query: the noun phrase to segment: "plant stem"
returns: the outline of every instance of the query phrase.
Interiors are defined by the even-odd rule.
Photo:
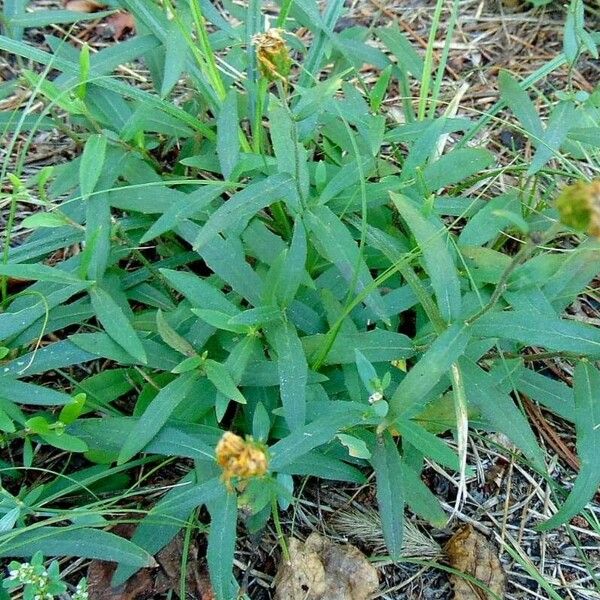
[[[510,277],[517,267],[519,266],[531,256],[538,246],[546,243],[552,239],[561,228],[560,223],[554,223],[547,231],[542,240],[539,244],[535,243],[530,239],[527,243],[522,246],[512,259],[510,263],[502,274],[498,283],[488,303],[484,306],[474,315],[465,321],[467,324],[471,324],[485,314],[495,306],[505,291]]]
[[[272,511],[273,519],[278,541],[281,547],[283,556],[285,561],[289,563],[290,557],[287,545],[285,540],[285,536],[282,529],[280,520],[279,515],[279,510],[276,499],[277,498],[273,497],[272,502]]]
[[[10,241],[16,213],[18,191],[13,190],[5,232],[5,236],[2,260],[2,264],[7,264],[9,255],[10,245]],[[1,281],[1,286],[2,306],[6,303],[8,292],[8,276],[2,276]]]

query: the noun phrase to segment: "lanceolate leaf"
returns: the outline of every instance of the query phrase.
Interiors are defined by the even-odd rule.
[[[387,322],[387,317],[383,303],[378,291],[375,286],[371,275],[355,241],[346,227],[328,207],[320,206],[307,214],[306,218],[313,236],[313,242],[322,256],[334,263],[346,281],[355,286],[350,290],[355,295],[368,289],[374,290],[366,296],[365,302],[373,311],[373,312]]]
[[[238,161],[239,156],[238,115],[237,105],[238,99],[238,94],[235,88],[232,88],[227,95],[221,106],[217,123],[217,151],[220,163],[225,179],[229,179],[234,168]]]
[[[160,391],[152,401],[140,419],[132,430],[130,436],[125,440],[119,455],[119,464],[123,464],[144,448],[155,436],[175,409],[184,398],[200,374],[196,370],[180,375],[174,380],[163,388]]]
[[[207,558],[212,586],[216,600],[229,600],[236,596],[233,586],[233,578],[232,569],[236,538],[237,514],[237,494],[224,490],[220,498],[209,503],[209,509],[212,523],[208,538]]]
[[[519,120],[523,128],[533,139],[534,146],[542,138],[544,130],[537,111],[527,92],[523,89],[513,76],[506,71],[501,71],[499,78],[500,89],[502,97],[506,103]]]
[[[399,560],[401,556],[404,522],[404,506],[402,480],[402,462],[398,450],[390,433],[386,431],[382,436],[377,439],[372,450],[371,462],[375,471],[377,482],[377,498],[384,537],[389,554],[393,560]]]
[[[459,472],[460,468],[459,458],[456,453],[452,451],[448,445],[438,437],[428,431],[412,420],[406,419],[398,419],[394,424],[404,439],[416,448],[426,456],[439,463],[455,470]]]
[[[590,364],[585,362],[580,362],[576,368],[574,378],[574,391],[576,410],[577,449],[581,464],[580,471],[573,487],[565,502],[554,516],[540,526],[541,530],[547,530],[558,526],[566,522],[582,510],[597,492],[600,482],[600,464],[598,458],[600,454],[600,371]]]
[[[538,148],[533,158],[527,174],[532,175],[536,173],[545,166],[548,161],[555,155],[566,138],[573,123],[573,118],[575,106],[572,102],[566,101],[558,104],[553,110],[550,116],[548,124],[538,145]]]
[[[85,200],[93,192],[100,177],[104,163],[106,153],[107,141],[106,135],[96,134],[89,137],[87,141],[81,157],[80,168],[80,184],[82,195]]]
[[[427,393],[437,385],[441,377],[446,374],[451,365],[463,354],[471,337],[471,333],[468,326],[455,324],[451,326],[435,340],[427,351],[409,371],[396,390],[390,400],[390,406],[393,414],[409,417],[415,415],[423,405]]]
[[[532,311],[503,311],[501,312],[489,312],[476,321],[473,326],[473,335],[491,338],[495,337],[513,340],[525,345],[535,345],[544,347],[548,350],[570,352],[595,357],[600,356],[600,332],[598,328],[571,320],[552,318],[540,313]]]
[[[526,418],[509,395],[498,389],[492,377],[474,363],[466,359],[461,359],[460,364],[463,376],[465,391],[469,404],[477,407],[485,419],[498,431],[503,433],[522,451],[537,469],[541,471],[545,470],[544,456],[538,444],[535,436]]]
[[[286,422],[292,431],[304,425],[306,414],[306,388],[308,376],[308,365],[302,344],[293,325],[288,322],[272,328],[270,336],[277,355],[281,398]]]
[[[187,520],[194,509],[212,500],[222,493],[222,485],[216,478],[199,485],[194,483],[192,478],[189,474],[164,496],[141,521],[132,537],[131,541],[153,555],[162,549],[185,525]],[[137,570],[120,562],[112,581],[112,586],[118,586],[130,577]]]
[[[410,465],[403,461],[402,470],[402,487],[405,497],[406,503],[414,513],[416,513],[436,527],[440,528],[444,526],[448,518],[441,506],[439,501],[433,493],[422,480],[420,476]]]
[[[306,233],[303,222],[297,218],[294,228],[293,235],[290,247],[287,251],[283,263],[281,276],[277,283],[276,294],[277,299],[281,306],[286,307],[290,305],[296,296],[299,287],[305,275],[305,266],[307,255],[307,240]]]
[[[391,194],[392,199],[400,215],[406,222],[412,232],[423,255],[426,269],[431,279],[439,309],[446,321],[454,320],[459,316],[461,308],[461,301],[460,284],[457,271],[448,248],[447,232],[441,223],[438,227],[425,218],[408,198],[395,194]]]
[[[146,363],[146,354],[141,342],[129,319],[121,308],[107,291],[98,286],[94,286],[89,292],[91,301],[96,315],[110,337],[135,359],[142,363]]]
[[[288,199],[295,193],[292,185],[292,178],[286,174],[281,175],[275,175],[263,181],[253,184],[233,196],[218,209],[201,229],[194,242],[194,249],[200,249],[219,233],[236,228],[244,227],[252,217],[265,207],[283,198]]]
[[[156,565],[152,556],[147,552],[132,542],[108,532],[97,529],[74,527],[33,527],[16,533],[10,532],[0,537],[0,556],[7,557],[29,557],[39,551],[46,556],[70,556],[119,562],[136,568],[151,567]]]

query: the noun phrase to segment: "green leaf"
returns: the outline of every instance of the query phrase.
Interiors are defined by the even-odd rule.
[[[484,207],[480,210],[469,220],[459,236],[459,244],[462,246],[481,246],[486,243],[497,238],[502,229],[508,225],[514,225],[514,220],[510,218],[507,212],[519,217],[521,217],[521,208],[519,196],[516,192],[510,192],[496,197],[486,203]]]
[[[461,359],[460,364],[463,376],[465,391],[469,404],[478,408],[482,416],[497,430],[505,434],[525,455],[532,463],[534,467],[542,472],[545,471],[544,455],[539,446],[527,419],[516,405],[513,399],[507,394],[496,387],[494,378],[474,363],[466,359]]]
[[[156,322],[159,334],[165,343],[182,354],[188,357],[192,357],[196,356],[196,351],[188,341],[174,330],[169,324],[160,309],[156,312]]]
[[[286,252],[281,271],[281,276],[275,284],[276,288],[275,294],[280,306],[284,307],[288,307],[295,298],[299,288],[306,274],[305,267],[307,256],[307,242],[306,233],[303,222],[298,218],[294,225],[292,240],[289,248]]]
[[[11,532],[0,536],[0,556],[7,557],[30,557],[37,552],[42,552],[45,557],[58,557],[69,556],[117,562],[137,568],[154,567],[156,563],[151,555],[130,541],[108,532],[96,529],[77,527],[33,527],[19,530],[16,534]]]
[[[355,358],[357,370],[363,384],[367,391],[370,393],[377,391],[374,385],[378,378],[377,372],[371,363],[358,348],[355,348]]]
[[[142,236],[140,243],[144,243],[149,241],[162,234],[175,229],[178,223],[185,219],[198,216],[209,210],[211,203],[217,198],[227,189],[226,185],[220,186],[217,185],[213,186],[205,186],[198,191],[185,196],[178,201],[173,202],[170,206],[166,207],[163,213]]]
[[[460,471],[460,463],[458,455],[442,440],[413,421],[408,419],[399,419],[393,423],[404,439],[418,450],[424,455],[440,464],[448,467],[456,471]]]
[[[575,422],[575,408],[573,392],[571,388],[562,382],[527,368],[523,368],[519,373],[519,377],[515,380],[515,385],[518,390],[557,414],[569,421]]]
[[[0,275],[25,280],[34,280],[67,285],[77,284],[81,286],[80,289],[85,289],[83,288],[91,283],[82,282],[79,278],[72,274],[63,270],[41,264],[0,264]]]
[[[413,512],[419,515],[437,528],[443,528],[448,520],[447,516],[440,504],[440,502],[423,481],[418,473],[403,459],[401,475],[402,479],[402,488],[406,502]]]
[[[544,129],[537,110],[526,91],[521,86],[513,76],[507,71],[501,70],[499,77],[499,85],[502,98],[507,105],[519,120],[523,128],[533,139],[534,145],[537,146],[538,142],[543,136]]]
[[[237,495],[232,492],[225,492],[222,497],[217,500],[210,502],[209,507],[211,518],[211,525],[208,537],[207,560],[212,587],[217,600],[230,600],[236,596],[233,584],[232,568],[236,541],[237,513]]]
[[[33,375],[60,368],[71,366],[76,364],[80,365],[98,358],[95,354],[83,350],[69,340],[62,340],[18,357],[7,363],[4,363],[2,367],[2,375],[9,377],[17,377]]]
[[[416,78],[421,79],[424,64],[422,58],[416,51],[411,43],[395,24],[394,26],[384,28],[378,28],[376,32],[378,36],[385,45],[396,58],[400,66],[404,68]]]
[[[130,540],[149,553],[154,555],[167,545],[185,525],[190,515],[194,509],[214,499],[222,493],[222,483],[216,478],[199,485],[193,483],[192,477],[188,475],[165,494],[141,521]],[[120,563],[111,582],[114,587],[120,585],[135,573],[136,569]]]
[[[238,116],[238,94],[236,88],[232,87],[225,98],[220,109],[217,121],[217,153],[223,174],[225,179],[229,179],[239,159],[239,136],[238,131],[239,127]]]
[[[374,282],[360,250],[347,228],[327,206],[318,206],[306,215],[306,219],[313,236],[313,242],[321,255],[330,262],[334,263],[346,281],[350,284],[354,284],[352,291],[353,295],[369,289],[370,293],[365,297],[365,303],[372,309],[375,314],[387,322],[388,320],[383,302],[379,292],[376,288]]]
[[[181,30],[182,25],[174,18],[169,25],[169,31],[165,41],[165,51],[164,70],[160,92],[160,96],[164,97],[168,95],[176,84],[183,73],[188,53],[188,48],[185,35]]]
[[[549,317],[548,315],[527,310],[518,310],[514,311],[490,312],[484,315],[473,324],[473,335],[489,338],[497,338],[513,340],[527,346],[541,346],[551,351],[563,351],[595,357],[600,356],[600,332],[596,327],[570,320]]]
[[[211,216],[202,228],[194,241],[193,247],[196,251],[204,246],[219,233],[234,229],[239,229],[245,227],[250,219],[260,211],[277,200],[295,195],[295,191],[291,185],[293,179],[287,174],[279,174],[258,182],[251,184],[243,190],[235,194],[224,203]]]
[[[365,441],[359,438],[345,434],[339,433],[337,437],[341,444],[345,446],[348,450],[349,455],[354,458],[367,459],[371,459],[371,453],[368,449]]]
[[[192,306],[208,310],[219,311],[230,316],[237,314],[239,310],[219,289],[192,273],[176,271],[168,269],[161,269],[160,272],[174,289],[181,293],[190,302]]]
[[[64,433],[47,432],[49,433],[41,433],[40,436],[45,442],[57,448],[70,452],[83,453],[88,451],[88,446],[84,441],[74,436]]]
[[[144,452],[166,456],[178,456],[190,458],[199,461],[214,463],[214,447],[221,436],[221,431],[215,428],[177,421],[165,424],[144,448]],[[123,440],[128,438],[133,430],[137,427],[142,417],[112,417],[110,418],[92,418],[80,419],[68,427],[68,432],[84,440],[92,450],[101,452],[116,460],[123,445]]]
[[[237,387],[227,367],[224,365],[216,361],[208,359],[204,362],[204,367],[207,377],[216,388],[220,392],[225,396],[241,404],[246,404],[246,399]]]
[[[133,428],[130,434],[125,440],[119,453],[118,464],[122,464],[126,462],[143,449],[156,435],[165,424],[173,412],[184,399],[199,376],[197,372],[192,371],[180,375],[160,390]]]
[[[556,155],[560,147],[565,140],[574,121],[575,107],[574,103],[567,101],[562,101],[552,111],[549,118],[548,124],[538,144],[538,147],[526,175],[533,175],[542,169],[547,163],[552,158]]]
[[[394,414],[406,417],[413,417],[423,406],[427,398],[427,393],[435,387],[451,366],[464,352],[471,337],[471,332],[469,327],[465,325],[453,324],[438,337],[420,359],[408,372],[397,388],[389,402]]]
[[[355,364],[355,349],[359,350],[370,362],[376,363],[408,358],[414,355],[414,345],[411,339],[402,334],[382,329],[371,329],[373,330],[353,333],[340,333],[336,338],[328,354],[324,364],[328,365],[337,364]],[[325,333],[302,337],[302,342],[307,355],[312,357],[319,350],[326,341]]]
[[[297,460],[289,463],[277,471],[283,473],[291,475],[296,475],[318,477],[322,479],[337,481],[346,481],[361,484],[366,481],[365,476],[357,469],[342,461],[317,451],[313,451],[305,454]]]
[[[377,499],[384,537],[388,551],[392,560],[397,560],[401,559],[404,522],[404,498],[402,480],[402,461],[398,450],[390,433],[386,431],[376,441],[372,450],[371,462],[375,471],[377,483]]]
[[[111,10],[89,13],[77,11],[54,9],[56,10],[39,10],[32,12],[25,12],[12,18],[9,23],[13,26],[27,28],[34,27],[44,27],[55,24],[67,24],[90,20],[102,19],[114,13]]]
[[[452,321],[459,317],[461,310],[461,300],[460,283],[457,271],[447,245],[447,232],[442,223],[438,226],[426,219],[420,211],[416,209],[412,202],[406,197],[392,193],[391,198],[398,211],[412,232],[423,255],[426,270],[430,277],[440,311],[446,321]]]
[[[600,485],[600,465],[598,461],[600,450],[600,372],[592,365],[586,362],[579,362],[576,367],[574,377],[574,392],[576,412],[577,449],[581,464],[580,470],[573,487],[566,500],[557,513],[537,528],[543,531],[549,530],[567,522],[574,516],[583,510],[588,502],[595,496]]]
[[[479,172],[494,163],[495,159],[493,154],[484,149],[478,148],[457,148],[444,155],[434,162],[429,164],[423,171],[423,177],[429,189],[433,191],[458,183]]]
[[[59,414],[59,421],[67,425],[75,421],[82,413],[84,409],[86,400],[86,393],[79,393],[74,396],[71,401],[62,408]]]
[[[40,212],[29,216],[22,220],[22,226],[25,228],[33,229],[44,228],[50,228],[63,227],[70,224],[70,222],[65,216],[58,212]]]
[[[361,405],[359,409],[353,409],[345,410],[343,414],[327,414],[296,430],[286,437],[276,443],[269,449],[271,457],[270,466],[273,471],[278,472],[318,446],[330,442],[342,430],[362,421],[365,408]]]
[[[286,173],[297,179],[296,183],[302,195],[307,196],[309,189],[309,176],[307,162],[307,149],[300,143],[296,143],[294,149],[294,141],[297,137],[296,124],[292,120],[288,111],[280,105],[274,105],[269,114],[271,139],[279,173]]]
[[[106,154],[107,142],[107,136],[100,134],[94,134],[89,137],[85,145],[81,158],[79,169],[80,187],[83,198],[85,201],[94,190],[102,172],[103,167]]]
[[[71,404],[72,400],[71,396],[62,392],[55,390],[48,386],[40,386],[30,383],[22,382],[4,375],[0,380],[0,396],[18,404],[37,406],[62,406]]]
[[[121,308],[106,290],[99,286],[95,286],[89,290],[90,297],[96,316],[110,337],[129,354],[135,359],[143,364],[147,363],[147,356],[141,341],[134,329],[130,321]]]
[[[270,329],[267,335],[277,354],[277,361],[279,377],[281,399],[285,418],[290,430],[294,431],[304,425],[306,418],[306,388],[308,377],[308,366],[303,347],[293,324],[287,322]]]

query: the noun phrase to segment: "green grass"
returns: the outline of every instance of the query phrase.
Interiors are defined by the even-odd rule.
[[[600,90],[585,95],[570,86],[549,98],[535,87],[556,70],[598,52],[574,0],[565,27],[565,51],[521,82],[508,72],[500,75],[500,100],[488,111],[464,119],[447,116],[458,106],[441,94],[450,38],[436,67],[433,52],[444,4],[437,2],[429,43],[423,58],[396,26],[332,32],[344,9],[342,0],[329,2],[324,15],[284,1],[276,24],[285,30],[282,45],[260,49],[252,41],[263,25],[259,2],[226,5],[240,25],[231,25],[202,2],[180,3],[173,21],[155,2],[112,1],[135,15],[138,37],[95,53],[58,43],[48,53],[22,39],[22,27],[72,19],[73,15],[22,12],[20,2],[7,2],[3,15],[8,25],[0,47],[28,64],[19,84],[31,91],[27,104],[2,123],[9,156],[0,173],[9,218],[0,268],[2,303],[0,315],[0,430],[7,459],[1,463],[0,556],[28,558],[34,554],[110,559],[120,563],[114,582],[126,580],[184,528],[187,546],[195,534],[208,532],[207,557],[216,598],[230,600],[240,587],[232,573],[239,505],[244,505],[245,526],[252,534],[262,531],[272,518],[285,549],[278,512],[295,501],[300,475],[361,484],[374,469],[386,543],[392,560],[400,559],[405,507],[440,528],[448,516],[420,477],[425,457],[457,472],[464,492],[469,428],[504,432],[540,476],[546,477],[546,458],[517,400],[524,393],[575,426],[582,468],[571,494],[554,485],[559,511],[548,524],[556,528],[586,507],[600,480],[595,453],[599,379],[600,331],[564,312],[600,272],[600,243],[561,223],[554,200],[566,184],[593,179],[600,167]],[[55,125],[77,143],[79,156],[28,178],[22,168],[38,128]],[[246,451],[265,452],[269,467],[252,477],[243,453],[223,474],[215,459],[215,448],[226,430],[248,438]],[[520,131],[532,146],[531,162],[514,153],[507,163],[473,141],[499,125]],[[571,360],[576,368],[572,388],[533,371],[525,350],[532,346]],[[135,60],[146,63],[154,89],[142,89],[113,74],[117,65]],[[34,232],[17,247],[11,243],[19,201],[38,202],[41,211],[25,223]],[[390,123],[384,106],[393,89],[403,89],[404,124]],[[136,532],[129,542],[107,531],[109,526],[135,514]],[[68,455],[61,472],[45,469],[46,455]],[[382,72],[371,85],[359,73],[365,62]],[[302,26],[310,29],[314,40],[306,49],[294,33]],[[194,464],[180,482],[173,477],[172,464]],[[447,28],[451,35],[459,13],[454,2]],[[458,439],[458,453],[446,442],[448,431]],[[9,284],[13,279],[29,282],[21,292]],[[29,110],[43,104],[32,123]],[[169,490],[157,498],[156,483]],[[367,42],[378,39],[384,52]],[[41,479],[26,476],[44,469]],[[294,67],[286,72],[288,52]]]

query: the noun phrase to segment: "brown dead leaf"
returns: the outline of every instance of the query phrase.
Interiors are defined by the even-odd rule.
[[[95,0],[65,0],[64,5],[65,9],[72,11],[86,13],[92,13],[100,11],[106,8],[106,5],[100,3]]]
[[[276,577],[276,600],[366,600],[378,589],[378,575],[376,570],[355,546],[335,544],[313,532],[304,543],[292,537],[289,541],[290,562],[282,561]]]
[[[116,41],[123,39],[126,35],[135,31],[135,21],[132,15],[127,12],[118,12],[107,18],[104,26],[108,37],[112,37]]]
[[[111,581],[116,568],[116,563],[95,560],[90,563],[87,574],[89,600],[143,600],[157,597],[171,591],[179,594],[179,587],[183,550],[183,536],[179,534],[155,556],[159,568],[142,569],[132,576],[127,582],[116,588],[111,587]],[[186,579],[189,596],[201,600],[214,600],[214,598],[206,570],[201,567],[198,558],[198,546],[192,543],[189,549]],[[134,529],[132,525],[123,525],[113,529],[114,533],[130,539]]]
[[[459,600],[491,600],[496,597],[504,598],[506,582],[506,577],[496,549],[482,534],[478,532],[470,525],[466,525],[457,531],[444,547],[450,566],[457,570],[477,579],[491,591],[495,596],[487,592],[481,587],[458,575],[451,574],[450,578],[454,591],[454,599]]]

